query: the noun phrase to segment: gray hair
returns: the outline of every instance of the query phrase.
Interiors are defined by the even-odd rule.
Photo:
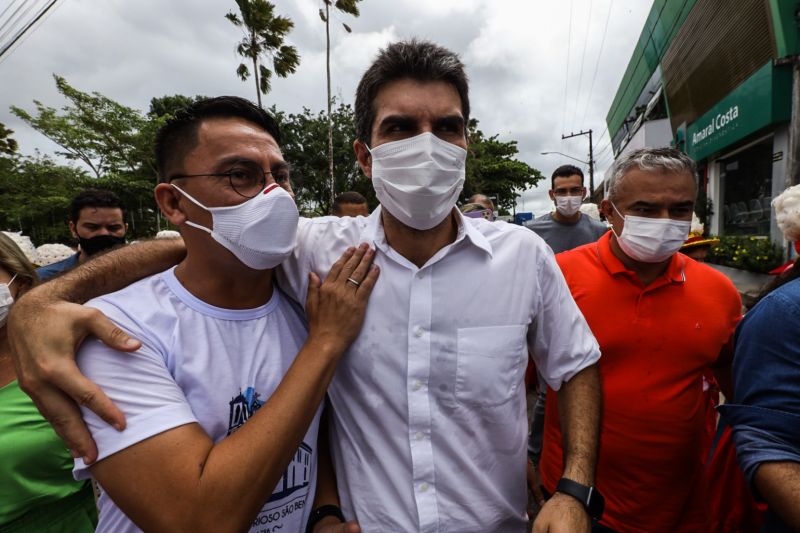
[[[674,148],[641,148],[627,153],[619,157],[611,168],[607,188],[606,197],[612,201],[616,199],[620,183],[625,175],[632,170],[636,169],[647,171],[665,172],[675,174],[688,173],[693,177],[696,188],[698,183],[697,167],[694,161],[684,153]]]

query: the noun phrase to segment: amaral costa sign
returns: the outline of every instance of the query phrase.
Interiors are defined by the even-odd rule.
[[[695,159],[700,160],[728,150],[735,144],[750,135],[778,122],[788,121],[791,110],[791,103],[792,72],[791,68],[773,68],[771,60],[763,66],[706,112],[687,127],[685,136],[687,153]]]
[[[726,113],[720,113],[713,117],[704,128],[692,133],[691,141],[693,145],[704,142],[728,126],[734,126],[739,116],[739,105],[734,105],[728,109]]]

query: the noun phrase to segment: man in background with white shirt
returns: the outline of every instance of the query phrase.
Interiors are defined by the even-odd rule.
[[[344,248],[364,241],[375,247],[375,263],[382,270],[360,335],[346,354],[329,389],[332,454],[344,517],[357,519],[364,531],[524,531],[527,524],[525,478],[527,424],[523,377],[529,350],[551,388],[558,391],[565,430],[565,493],[557,493],[540,512],[534,531],[588,531],[590,520],[580,495],[593,485],[600,410],[597,344],[571,296],[551,252],[540,238],[518,226],[464,218],[455,207],[464,179],[469,111],[468,88],[463,65],[455,54],[430,42],[397,42],[382,50],[359,84],[355,105],[357,138],[353,144],[362,170],[372,181],[381,205],[367,218],[322,218],[301,221],[295,253],[282,267],[281,286],[298,301],[304,301],[310,272],[325,271]],[[102,339],[123,349],[125,336],[95,314],[77,325],[55,311],[66,304],[51,301],[76,290],[43,288],[29,299],[28,316],[45,313],[50,319],[50,336],[32,342],[22,334],[26,320],[11,318],[24,387],[54,419],[65,420],[65,406],[49,399],[59,387],[113,421],[119,420],[101,391],[69,369],[52,381],[40,368],[70,351],[75,329],[89,328]],[[177,260],[181,250],[163,253],[145,259],[121,253],[108,258],[102,276],[88,276],[92,290],[112,290],[146,262],[158,264]],[[55,427],[71,444],[92,449],[82,427],[70,420]],[[491,298],[480,299],[462,288],[464,283],[476,285]]]

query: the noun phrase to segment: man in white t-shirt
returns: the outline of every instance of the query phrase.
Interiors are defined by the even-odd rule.
[[[454,206],[464,182],[469,106],[466,73],[457,55],[431,42],[397,42],[382,50],[360,81],[355,105],[357,140],[353,143],[363,172],[371,179],[381,205],[368,217],[346,218],[325,217],[301,222],[295,254],[282,265],[281,287],[300,302],[307,296],[309,272],[325,272],[343,249],[363,241],[375,246],[375,263],[382,269],[360,334],[344,358],[329,389],[331,446],[343,516],[357,519],[364,531],[488,531],[523,532],[526,527],[526,422],[523,377],[529,350],[549,385],[558,392],[567,438],[563,488],[544,507],[536,520],[536,531],[585,531],[598,507],[593,484],[600,410],[597,344],[571,297],[551,251],[541,239],[523,227],[464,218]],[[59,423],[54,426],[67,441],[91,454],[94,447],[60,402],[50,398],[64,390],[75,399],[91,395],[89,406],[113,422],[120,419],[98,387],[69,368],[70,340],[87,327],[105,341],[123,348],[126,337],[98,316],[56,299],[76,300],[139,278],[152,263],[167,265],[181,255],[178,249],[156,251],[151,245],[147,255],[114,254],[91,272],[79,271],[55,287],[38,289],[16,306],[20,318],[11,317],[11,328],[34,327],[33,307],[50,322],[51,334],[32,342],[14,335],[24,386]],[[42,361],[60,360],[66,370],[57,387],[42,369]]]
[[[82,411],[98,447],[97,461],[90,465],[76,458],[74,474],[79,479],[94,477],[101,486],[99,531],[115,532],[198,530],[274,531],[303,533],[310,516],[317,483],[319,407],[339,359],[358,331],[377,270],[367,270],[372,252],[363,247],[350,251],[333,267],[320,292],[318,277],[312,279],[307,308],[310,332],[301,309],[273,287],[273,268],[287,257],[294,246],[298,214],[292,197],[275,182],[289,172],[278,145],[280,135],[275,121],[262,110],[242,98],[224,97],[197,102],[166,123],[157,135],[156,154],[161,183],[155,187],[155,197],[165,217],[181,230],[188,254],[177,266],[86,304],[105,313],[120,329],[142,341],[135,354],[122,353],[93,338],[82,345],[77,358],[81,372],[99,385],[124,414],[128,425],[120,433],[87,408]],[[357,525],[339,526],[338,531],[358,531]]]

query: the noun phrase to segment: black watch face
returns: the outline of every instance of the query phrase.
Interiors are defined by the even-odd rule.
[[[587,508],[588,513],[593,519],[599,520],[602,516],[604,509],[605,502],[604,498],[600,492],[595,488],[592,489]]]

